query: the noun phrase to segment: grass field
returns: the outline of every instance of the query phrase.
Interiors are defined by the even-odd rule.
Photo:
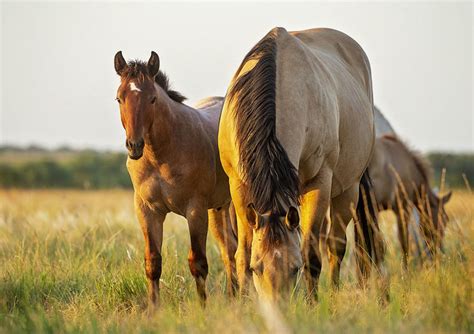
[[[281,312],[270,312],[253,297],[237,300],[228,300],[224,292],[225,278],[216,245],[209,237],[208,254],[210,269],[208,284],[209,299],[206,310],[200,307],[186,260],[189,241],[186,223],[174,215],[165,223],[165,236],[163,250],[162,307],[150,317],[144,310],[146,295],[146,284],[143,266],[143,246],[142,235],[134,216],[131,191],[0,191],[0,332],[161,332],[277,332],[292,331],[300,333],[321,331],[352,332],[459,332],[474,333],[474,303],[473,299],[474,255],[474,195],[464,191],[456,191],[447,208],[452,220],[448,227],[445,244],[446,252],[436,263],[421,267],[413,260],[408,271],[402,275],[399,248],[394,231],[393,215],[384,213],[382,226],[385,233],[388,249],[386,265],[391,274],[389,303],[384,306],[374,285],[363,291],[356,285],[351,254],[347,254],[343,269],[342,286],[337,292],[329,287],[324,269],[318,304],[305,303],[303,288],[279,308]]]

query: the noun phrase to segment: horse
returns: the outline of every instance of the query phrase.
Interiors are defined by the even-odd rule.
[[[212,233],[218,242],[227,275],[227,289],[231,294],[236,284],[234,255],[237,245],[231,226],[229,212],[230,196],[227,176],[223,171],[218,154],[217,142],[218,124],[223,98],[216,97],[206,99],[198,103],[199,110],[183,104],[185,97],[178,92],[170,89],[168,77],[160,69],[160,59],[153,51],[147,63],[139,60],[126,62],[120,51],[115,56],[114,63],[115,69],[121,80],[116,99],[119,104],[121,120],[126,133],[126,147],[128,151],[127,167],[134,189],[135,211],[143,232],[145,243],[145,271],[147,276],[149,305],[159,304],[159,281],[162,270],[162,258],[161,251],[163,235],[163,223],[167,214],[173,212],[186,218],[188,223],[191,245],[188,257],[190,271],[195,280],[198,294],[202,303],[206,300],[206,278],[208,274],[208,264],[206,254],[206,241],[209,224]]]
[[[390,123],[382,113],[378,107],[374,106],[375,134],[377,139],[378,138],[386,134],[388,134],[395,135],[395,131]]]
[[[438,196],[430,187],[431,167],[428,161],[419,153],[411,149],[396,135],[386,134],[376,139],[374,153],[369,166],[369,172],[372,178],[374,195],[379,211],[388,210],[393,210],[397,218],[398,237],[402,252],[403,266],[407,269],[409,250],[409,224],[412,211],[416,209],[420,217],[420,227],[427,246],[428,255],[433,256],[438,250],[442,249],[442,243],[448,218],[445,208],[446,203],[451,199],[452,191],[443,196]]]
[[[244,58],[229,85],[221,114],[218,137],[218,144],[222,165],[229,178],[230,190],[237,217],[238,231],[238,243],[236,261],[240,294],[246,294],[248,282],[252,276],[258,295],[273,300],[287,293],[294,283],[300,269],[304,266],[310,293],[316,295],[321,266],[320,238],[325,238],[330,217],[332,221],[328,237],[330,271],[334,286],[338,284],[340,267],[346,248],[346,226],[353,217],[352,203],[357,204],[361,190],[370,191],[370,181],[366,172],[373,149],[374,131],[372,85],[369,61],[363,49],[352,38],[341,32],[325,28],[290,32],[282,28],[274,28],[255,45]],[[370,272],[368,254],[374,259],[381,259],[381,250],[374,249],[367,238],[357,238],[359,271],[365,276]],[[357,205],[358,221],[366,235],[380,236],[375,216],[369,225],[369,216],[363,206]]]

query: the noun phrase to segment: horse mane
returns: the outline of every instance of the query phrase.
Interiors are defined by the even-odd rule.
[[[429,180],[432,178],[433,172],[431,164],[424,156],[421,152],[412,148],[405,142],[395,135],[389,134],[385,134],[382,138],[393,141],[400,144],[401,146],[412,159],[417,169],[422,176],[423,180],[427,183],[429,183]]]
[[[236,140],[238,144],[240,165],[244,183],[248,186],[248,198],[254,205],[257,211],[262,213],[268,211],[284,213],[284,205],[289,206],[299,204],[299,180],[297,171],[276,136],[276,60],[277,48],[276,41],[278,29],[274,29],[254,46],[245,57],[234,77],[234,83],[228,93],[229,101],[235,103],[234,115],[236,122]],[[236,79],[246,63],[254,59],[256,63],[253,68]]]
[[[133,79],[144,80],[145,76],[148,75],[147,63],[143,61],[139,60],[133,60],[128,62],[128,66],[125,68],[121,74],[122,77],[129,79]],[[155,81],[167,94],[171,99],[181,104],[186,98],[180,93],[176,91],[171,89],[168,76],[160,70],[155,77]]]

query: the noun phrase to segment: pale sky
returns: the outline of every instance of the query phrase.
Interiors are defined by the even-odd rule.
[[[37,144],[52,148],[62,145],[103,149],[124,149],[124,135],[115,96],[119,81],[112,64],[115,51],[122,50],[126,59],[148,59],[152,49],[160,55],[161,67],[169,76],[174,88],[189,98],[187,103],[192,104],[204,96],[224,95],[232,75],[249,49],[274,26],[281,26],[290,31],[316,27],[329,27],[343,31],[360,43],[371,61],[375,101],[399,134],[413,146],[424,151],[441,150],[474,151],[473,82],[473,6],[471,2],[457,3],[360,2],[337,3],[149,3],[105,2],[71,3],[37,2],[33,3],[1,2],[1,79],[0,144],[30,145]]]

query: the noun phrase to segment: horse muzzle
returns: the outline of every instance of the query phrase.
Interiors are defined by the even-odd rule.
[[[140,159],[143,155],[144,144],[144,140],[142,139],[141,139],[137,141],[128,140],[127,138],[126,143],[126,147],[128,150],[128,155],[131,159],[136,160]]]

